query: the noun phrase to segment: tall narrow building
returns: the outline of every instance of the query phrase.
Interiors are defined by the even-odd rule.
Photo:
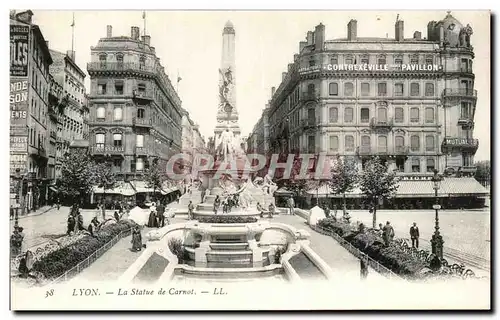
[[[223,36],[221,63],[219,71],[219,102],[217,114],[217,123],[214,131],[215,135],[215,146],[220,145],[220,134],[228,128],[233,132],[236,139],[238,139],[241,133],[238,121],[239,119],[238,112],[236,106],[236,88],[235,65],[235,30],[233,25],[229,20],[225,25],[222,36]]]
[[[157,56],[149,35],[140,36],[139,27],[132,26],[130,36],[112,36],[112,26],[107,26],[107,35],[99,40],[97,46],[91,48],[91,61],[87,67],[91,82],[90,93],[88,97],[88,103],[90,111],[89,128],[90,132],[89,136],[90,152],[96,160],[110,163],[114,171],[121,180],[132,181],[137,201],[143,201],[148,193],[153,191],[145,187],[142,174],[152,164],[156,162],[162,168],[166,168],[166,164],[171,155],[181,152],[181,122],[182,116],[181,101]],[[123,192],[117,190],[113,196],[119,199]],[[133,196],[128,191],[125,196]],[[112,193],[107,189],[107,195]]]

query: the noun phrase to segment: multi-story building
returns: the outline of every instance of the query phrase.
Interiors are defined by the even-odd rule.
[[[94,158],[109,162],[120,179],[140,181],[144,170],[154,161],[158,162],[164,169],[170,156],[181,151],[182,114],[181,101],[156,54],[149,35],[140,36],[138,27],[131,27],[131,36],[112,36],[112,26],[107,26],[107,35],[99,40],[98,44],[91,48],[91,62],[86,66],[91,80],[91,85],[88,103],[90,111],[89,128],[90,151]]]
[[[269,104],[266,104],[265,108],[262,112],[261,116],[255,125],[247,140],[247,152],[250,153],[267,154],[269,151],[269,122],[268,120]],[[274,86],[273,91],[274,93]]]
[[[32,23],[33,13],[29,10],[24,12],[18,13],[11,11],[10,16],[10,43],[11,47],[10,56],[10,97],[11,115],[10,136],[11,142],[10,159],[11,175],[23,181],[26,185],[23,189],[22,201],[23,205],[22,213],[28,210],[35,209],[46,202],[47,194],[48,177],[47,173],[50,119],[48,115],[49,77],[49,67],[53,61],[48,48],[48,44],[44,38],[39,26]]]
[[[404,38],[404,22],[398,19],[395,24],[395,38],[367,38],[358,36],[356,20],[351,20],[347,27],[347,38],[325,41],[325,25],[319,24],[314,31],[307,32],[307,41],[300,42],[299,49],[272,98],[269,110],[270,136],[271,149],[275,152],[297,150],[308,153],[348,156],[358,159],[359,169],[371,156],[378,156],[388,163],[390,170],[397,170],[403,175],[417,177],[428,177],[435,169],[446,173],[458,172],[462,175],[473,172],[473,157],[478,147],[478,140],[473,138],[474,116],[477,101],[472,64],[474,53],[471,43],[472,28],[468,25],[464,26],[449,13],[442,21],[429,21],[426,38],[422,38],[421,32],[415,31],[412,38]]]
[[[56,178],[56,169],[60,164],[60,150],[56,147],[60,144],[61,140],[60,134],[58,134],[58,130],[61,124],[61,114],[63,111],[63,103],[67,100],[63,100],[63,86],[56,81],[52,75],[49,75],[50,82],[49,95],[49,104],[48,111],[50,123],[49,136],[48,159],[48,177],[55,182]]]
[[[195,153],[202,154],[207,152],[206,143],[204,136],[201,133],[199,129],[199,125],[195,124],[193,128],[193,149]]]
[[[50,50],[53,59],[53,63],[50,67],[50,73],[54,79],[63,89],[63,94],[59,97],[60,103],[58,116],[59,120],[56,137],[56,151],[55,178],[58,179],[61,175],[61,169],[62,159],[69,150],[70,145],[72,141],[85,139],[88,134],[88,124],[84,123],[88,116],[89,110],[85,103],[85,87],[84,82],[86,76],[84,72],[75,62],[75,51],[68,50],[65,54],[54,50]]]

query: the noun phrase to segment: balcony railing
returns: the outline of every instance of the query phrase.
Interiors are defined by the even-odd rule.
[[[393,119],[391,118],[382,119],[374,117],[373,117],[370,122],[370,126],[373,128],[392,128],[393,126]]]
[[[91,62],[87,64],[87,69],[89,72],[96,71],[136,71],[151,72],[151,73],[156,71],[155,68],[138,63],[131,63],[109,62]]]
[[[154,100],[154,95],[152,91],[140,91],[135,89],[134,91],[133,89],[133,98],[135,99],[150,100]]]
[[[409,151],[409,147],[407,146],[395,146],[394,149],[394,154],[397,155],[408,155]]]
[[[56,132],[51,130],[50,133],[50,137],[54,139],[58,138],[57,137],[57,133]]]
[[[300,101],[304,102],[313,101],[318,101],[320,97],[318,93],[314,92],[302,92],[300,96]]]
[[[137,127],[152,127],[152,119],[144,118],[140,118],[134,117],[132,120],[132,124]]]
[[[315,127],[319,125],[319,120],[317,119],[302,119],[300,123],[300,127],[305,128],[303,129],[311,128]]]
[[[138,155],[146,155],[148,154],[148,150],[144,147],[136,147],[135,150],[135,154]]]
[[[443,90],[443,96],[448,97],[472,97],[476,98],[477,96],[477,90],[465,88],[448,88]]]
[[[99,145],[98,145],[97,145],[90,147],[91,153],[96,154],[123,154],[124,152],[124,147],[122,146]]]
[[[444,140],[443,138],[442,148],[447,149],[451,148],[460,149],[471,150],[469,151],[475,152],[478,148],[479,143],[478,139],[470,138],[445,138]]]
[[[458,121],[458,124],[464,126],[470,126],[474,123],[473,118],[471,115],[461,115]]]
[[[371,146],[358,146],[356,149],[356,154],[361,156],[362,155],[364,156],[368,155],[372,155],[372,150]]]

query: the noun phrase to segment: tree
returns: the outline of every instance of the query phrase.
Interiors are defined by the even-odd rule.
[[[58,181],[58,189],[60,190],[61,194],[68,198],[72,199],[73,203],[80,203],[80,200],[90,193],[92,189],[91,169],[92,163],[89,154],[85,151],[73,150],[66,154],[66,155],[62,162],[61,173],[61,177]]]
[[[107,162],[101,163],[93,163],[91,168],[92,182],[95,185],[100,188],[103,188],[103,194],[104,202],[102,210],[103,219],[105,219],[105,208],[106,190],[112,189],[117,185],[115,173],[113,173],[111,168],[111,164]]]
[[[331,177],[329,185],[332,190],[334,194],[342,195],[343,199],[343,214],[346,215],[346,193],[351,192],[354,188],[357,182],[358,178],[358,171],[357,164],[354,159],[345,157],[340,157],[338,154],[337,156],[331,170]]]
[[[359,176],[359,186],[368,203],[370,204],[373,211],[373,217],[372,224],[373,228],[376,228],[376,209],[380,200],[389,198],[393,196],[397,190],[399,186],[398,184],[399,180],[395,172],[389,172],[386,164],[383,164],[377,156],[367,161],[364,169]]]
[[[150,167],[145,170],[144,175],[144,179],[146,183],[148,188],[153,188],[153,196],[155,200],[156,198],[156,190],[161,190],[163,183],[166,179],[166,175],[165,174],[160,168],[160,167],[157,162],[154,162]]]
[[[481,183],[486,186],[489,186],[491,181],[491,165],[490,161],[479,161],[481,162],[476,162],[475,165],[477,169],[475,175],[475,179]]]

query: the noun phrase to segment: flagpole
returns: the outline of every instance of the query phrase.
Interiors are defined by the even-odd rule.
[[[75,20],[74,11],[73,14],[73,18],[71,28],[72,26],[72,43],[71,50],[73,53],[74,49],[74,34]],[[71,58],[74,59],[74,57]]]
[[[143,11],[144,29],[144,36],[146,36],[146,13],[147,12]]]

